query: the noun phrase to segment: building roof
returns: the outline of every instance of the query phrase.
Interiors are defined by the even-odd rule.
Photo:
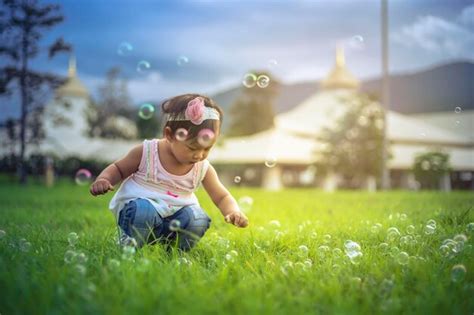
[[[85,98],[89,98],[89,93],[85,87],[82,83],[78,78],[76,74],[76,64],[75,57],[72,55],[69,61],[68,77],[66,83],[60,87],[56,91],[56,96],[61,97],[68,96]]]
[[[336,60],[335,64],[333,68],[329,74],[321,83],[321,87],[324,89],[337,89],[341,88],[348,89],[356,89],[359,87],[360,83],[350,72],[345,65],[345,59],[344,52],[342,47],[338,47],[336,50]]]
[[[447,130],[460,136],[469,138],[470,142],[474,142],[474,110],[463,110],[459,108],[454,111],[450,112],[439,112],[425,113],[413,114],[409,116],[416,119],[417,119],[438,127],[442,129]]]

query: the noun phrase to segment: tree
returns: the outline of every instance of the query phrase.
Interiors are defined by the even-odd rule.
[[[227,133],[228,136],[242,136],[254,134],[269,129],[274,126],[274,116],[273,101],[277,94],[279,83],[271,77],[270,73],[264,72],[255,72],[248,73],[244,79],[241,95],[237,99],[230,108],[231,123]]]
[[[157,137],[161,131],[161,119],[157,113],[159,108],[155,104],[155,111],[152,117],[148,119],[144,119],[137,114],[135,120],[138,131],[138,137],[141,139],[149,139]]]
[[[117,67],[113,67],[107,72],[105,84],[99,87],[99,100],[96,102],[90,102],[87,114],[87,120],[89,124],[89,136],[93,137],[108,138],[113,138],[132,139],[136,137],[137,131],[134,123],[135,113],[130,104],[131,103],[127,88],[127,82],[119,77],[121,70]]]
[[[11,96],[15,83],[19,91],[21,106],[21,113],[19,121],[20,130],[19,134],[20,148],[18,159],[18,171],[21,183],[25,184],[27,180],[27,173],[25,165],[25,154],[28,142],[28,131],[32,139],[41,139],[40,132],[41,121],[40,117],[44,103],[43,95],[52,88],[56,88],[63,83],[64,79],[54,74],[34,71],[30,67],[29,62],[40,53],[39,43],[43,35],[41,31],[50,29],[64,20],[63,16],[59,14],[60,7],[56,5],[41,5],[35,0],[4,0],[3,5],[0,9],[0,55],[6,56],[10,62],[2,63],[0,70],[0,94]],[[59,38],[47,47],[49,59],[53,58],[57,53],[71,50],[71,46],[64,42],[63,38]],[[33,120],[29,117],[33,115]]]
[[[381,167],[384,119],[383,110],[372,98],[367,95],[359,95],[352,99],[345,98],[341,99],[346,107],[346,111],[340,118],[336,120],[333,127],[324,127],[317,139],[320,148],[316,153],[317,159],[316,166],[320,174],[335,172],[344,176],[355,179],[359,181],[363,181],[369,178],[376,178],[381,172]]]
[[[428,152],[420,154],[416,156],[414,161],[413,170],[416,180],[420,183],[422,188],[435,189],[439,188],[440,181],[444,175],[451,171],[451,168],[449,164],[449,154],[438,151]]]

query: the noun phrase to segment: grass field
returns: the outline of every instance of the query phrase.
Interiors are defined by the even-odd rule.
[[[168,252],[161,246],[148,246],[134,253],[128,249],[123,250],[116,245],[116,230],[113,217],[107,206],[112,194],[95,198],[88,194],[87,187],[64,183],[50,189],[37,185],[25,187],[2,183],[0,187],[0,314],[225,314],[319,314],[472,314],[474,310],[474,252],[473,248],[474,224],[474,194],[467,192],[440,193],[436,192],[390,192],[373,194],[353,191],[328,194],[316,190],[304,189],[267,192],[257,189],[232,189],[235,198],[250,196],[254,203],[248,214],[251,224],[247,229],[239,229],[225,223],[218,210],[202,190],[197,194],[213,221],[211,227],[195,249],[188,253]],[[73,235],[79,235],[75,246]]]

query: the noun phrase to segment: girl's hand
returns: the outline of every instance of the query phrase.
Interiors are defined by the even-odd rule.
[[[91,185],[90,189],[90,193],[94,196],[95,196],[107,193],[110,189],[112,191],[115,189],[114,188],[108,180],[104,178],[99,178]]]
[[[239,211],[238,211],[230,213],[226,216],[225,217],[225,221],[228,223],[234,224],[235,226],[240,227],[246,227],[248,224],[248,219],[245,215],[245,214]]]

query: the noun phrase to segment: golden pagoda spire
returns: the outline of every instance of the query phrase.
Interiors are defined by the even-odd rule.
[[[75,56],[71,54],[69,60],[68,77],[71,78],[76,76],[76,60]]]
[[[321,82],[321,86],[325,89],[337,89],[341,88],[348,89],[357,89],[360,83],[347,69],[345,63],[345,58],[344,51],[342,46],[338,45],[336,48],[335,65],[327,77]]]
[[[339,67],[345,67],[345,59],[344,50],[342,46],[340,45],[339,44],[336,48],[336,66]]]

